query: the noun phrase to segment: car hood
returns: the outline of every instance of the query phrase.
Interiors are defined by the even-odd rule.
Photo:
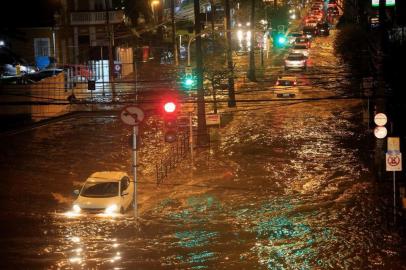
[[[79,196],[74,202],[74,204],[78,205],[80,208],[85,209],[102,209],[106,208],[111,205],[116,204],[118,204],[120,200],[120,196],[104,198],[99,198],[87,197]]]

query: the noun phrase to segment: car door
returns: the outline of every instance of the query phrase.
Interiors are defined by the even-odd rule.
[[[129,206],[131,202],[132,198],[132,194],[130,188],[130,182],[128,177],[123,177],[120,182],[120,188],[122,205],[124,209],[127,209]]]

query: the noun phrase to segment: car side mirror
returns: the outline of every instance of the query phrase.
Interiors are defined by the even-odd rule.
[[[128,191],[123,191],[121,195],[122,196],[128,195],[129,194]]]
[[[75,195],[79,195],[80,191],[77,189],[78,190],[74,190],[73,193]]]

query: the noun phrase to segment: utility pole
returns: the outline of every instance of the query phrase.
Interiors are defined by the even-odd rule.
[[[232,53],[231,34],[231,22],[230,9],[230,5],[229,0],[225,0],[226,18],[226,26],[227,48],[227,63],[229,72],[228,75],[228,94],[229,98],[228,103],[228,107],[235,107],[236,105],[235,95],[234,82],[234,78]]]
[[[199,0],[194,0],[195,29],[196,41],[196,64],[197,86],[197,101],[198,121],[197,144],[199,146],[203,146],[208,144],[209,140],[206,124],[205,113],[205,105],[203,83],[203,64],[202,57],[201,38],[200,33],[201,33],[200,10],[200,5]]]
[[[176,31],[175,14],[175,5],[174,0],[171,0],[170,4],[171,6],[171,14],[172,32],[172,40],[174,52],[175,65],[177,66],[179,65],[178,58],[178,48],[176,38]]]
[[[109,14],[109,10],[110,6],[108,0],[105,0],[106,16],[106,28],[108,36],[108,48],[109,68],[109,81],[111,86],[112,92],[112,100],[114,101],[116,95],[115,91],[114,78],[114,66],[113,47],[114,46],[113,42],[114,42],[111,29]]]
[[[251,0],[251,10],[250,23],[251,37],[250,41],[251,45],[249,56],[249,65],[248,78],[252,81],[256,81],[255,70],[255,39],[256,35],[255,28],[255,0]]]

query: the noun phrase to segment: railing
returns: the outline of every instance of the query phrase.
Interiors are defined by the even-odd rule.
[[[106,24],[107,22],[106,17],[106,13],[105,11],[101,11],[95,12],[89,11],[91,12],[71,12],[70,17],[71,25],[95,25]],[[108,12],[109,16],[109,23],[114,24],[120,23],[124,21],[124,15],[123,11],[119,10],[117,11],[110,11]]]

